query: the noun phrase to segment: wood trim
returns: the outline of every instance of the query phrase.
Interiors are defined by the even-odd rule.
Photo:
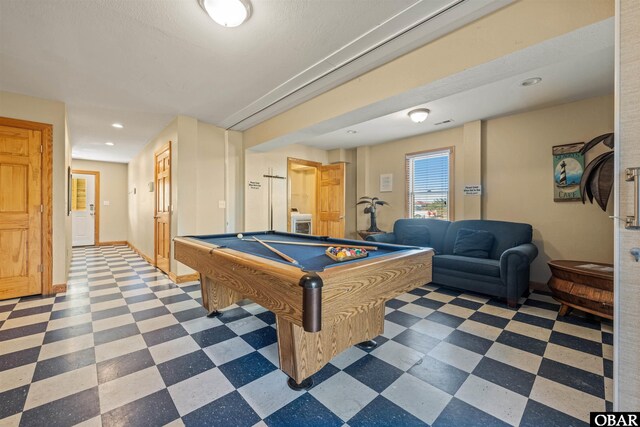
[[[408,162],[411,157],[413,157],[431,153],[447,151],[449,152],[449,189],[447,198],[448,206],[448,221],[455,221],[455,146],[448,146],[439,148],[407,153],[405,155],[405,186],[404,190],[405,196],[405,218],[409,218],[409,175]]]
[[[169,151],[169,189],[169,235],[171,236],[172,204],[173,200],[172,187],[173,166],[172,161],[173,161],[172,154],[172,142],[170,139],[168,142],[162,145],[159,149],[155,151],[153,156],[154,164],[154,175],[153,180],[154,186],[157,186],[157,156],[165,151]],[[153,198],[154,208],[154,220],[153,224],[154,230],[154,234],[153,259],[149,258],[148,262],[157,268],[157,218],[158,214],[157,209],[158,205],[157,198],[157,188],[155,188],[155,193]],[[172,254],[170,245],[169,254],[169,273],[171,273],[171,262]],[[140,253],[146,261],[147,259],[144,254]]]
[[[52,293],[54,294],[66,292],[67,288],[67,284],[65,283],[61,284],[57,284],[52,286]]]
[[[95,202],[94,229],[94,245],[100,246],[99,232],[100,224],[100,204],[101,206],[100,197],[100,172],[98,171],[80,170],[72,169],[72,175],[77,174],[94,175]]]
[[[152,259],[146,255],[132,244],[131,243],[127,241],[126,244],[129,248],[130,248],[140,256],[151,265],[155,265]]]
[[[108,241],[104,242],[100,242],[94,246],[115,246],[128,245],[128,242],[126,241]]]
[[[288,163],[292,163],[301,164],[307,166],[316,167],[322,166],[322,163],[320,162],[313,161],[302,159],[290,157],[287,158],[288,162]]]
[[[317,220],[318,218],[318,201],[319,193],[318,195],[319,175],[319,169],[322,165],[322,163],[313,161],[289,157],[287,159],[287,229],[290,233],[295,231],[291,229],[291,218],[290,214],[291,208],[291,185],[290,178],[293,164],[299,164],[316,168],[316,193],[315,208],[312,213],[312,228],[311,233],[314,234]]]
[[[199,281],[200,279],[200,274],[196,272],[191,274],[177,276],[174,272],[170,272],[168,275],[169,279],[173,281],[174,283],[179,284],[192,281]]]
[[[41,197],[44,210],[42,218],[42,234],[41,247],[43,271],[42,274],[42,295],[49,295],[53,293],[53,275],[52,224],[53,201],[52,197],[53,179],[53,125],[49,124],[10,118],[0,117],[0,125],[8,126],[41,131],[41,138],[43,148],[41,168],[42,172]]]

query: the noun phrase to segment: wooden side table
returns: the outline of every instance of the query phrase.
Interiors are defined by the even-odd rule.
[[[365,240],[370,235],[382,234],[386,233],[385,231],[371,232],[364,230],[358,230],[357,232],[362,239]]]
[[[554,299],[562,304],[559,313],[560,317],[568,314],[570,310],[574,308],[609,319],[613,319],[613,265],[583,261],[553,260],[548,262],[552,275],[548,283]]]

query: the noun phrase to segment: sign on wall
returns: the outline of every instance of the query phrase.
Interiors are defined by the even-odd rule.
[[[393,174],[389,173],[387,174],[381,174],[380,177],[380,192],[391,192],[393,189]]]
[[[482,193],[482,186],[480,185],[465,185],[463,189],[464,195],[481,195]]]
[[[248,184],[249,189],[258,190],[261,188],[261,182],[257,181],[249,181]]]

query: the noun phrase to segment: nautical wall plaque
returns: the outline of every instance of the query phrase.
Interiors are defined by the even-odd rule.
[[[579,152],[585,143],[575,143],[571,144],[561,145],[552,147],[554,175],[554,201],[558,202],[571,201],[577,201],[581,200],[580,184],[584,168],[584,155]]]

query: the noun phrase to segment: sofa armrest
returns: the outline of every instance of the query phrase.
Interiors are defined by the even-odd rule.
[[[506,267],[507,263],[515,262],[519,264],[525,263],[527,264],[531,264],[538,254],[538,250],[536,246],[530,243],[526,243],[509,249],[502,253],[500,260],[501,270]]]
[[[369,241],[381,243],[386,243],[395,244],[396,242],[396,237],[394,233],[383,233],[381,234],[376,234],[367,236],[366,240]]]
[[[507,287],[507,298],[510,305],[515,303],[517,299],[529,286],[529,267],[538,254],[538,250],[536,246],[530,243],[526,243],[509,249],[501,254],[500,261],[500,271],[501,279]]]

